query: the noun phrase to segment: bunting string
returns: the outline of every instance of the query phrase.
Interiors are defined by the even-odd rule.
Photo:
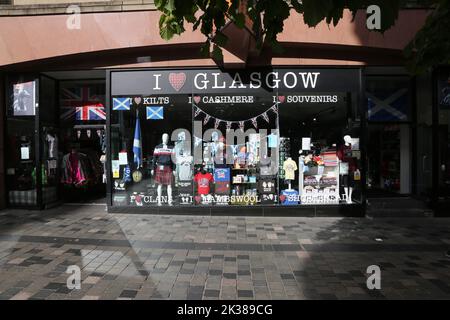
[[[201,113],[205,116],[203,120],[203,125],[206,125],[210,119],[214,119],[214,128],[217,129],[220,125],[222,123],[226,124],[226,129],[231,130],[232,125],[237,125],[243,131],[245,127],[245,124],[249,122],[257,129],[258,127],[258,118],[263,118],[268,124],[270,121],[269,116],[269,112],[272,112],[278,115],[278,102],[262,113],[254,117],[248,119],[236,121],[228,120],[224,120],[210,115],[206,112],[197,106],[193,104],[194,110],[194,118],[199,116]]]

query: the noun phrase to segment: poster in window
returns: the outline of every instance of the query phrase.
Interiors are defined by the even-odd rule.
[[[17,83],[13,85],[13,116],[34,116],[35,112],[36,94],[35,81],[28,81],[30,82]]]
[[[441,109],[450,109],[450,74],[446,79],[442,79],[440,86],[439,95],[440,93],[439,102]]]

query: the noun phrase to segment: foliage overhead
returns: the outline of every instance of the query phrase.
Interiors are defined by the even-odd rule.
[[[228,21],[233,21],[240,29],[245,27],[246,15],[251,20],[252,30],[256,38],[258,48],[262,48],[264,44],[270,45],[276,53],[284,50],[276,38],[283,30],[284,22],[293,10],[302,15],[304,22],[310,27],[314,27],[322,21],[336,26],[343,17],[344,10],[348,9],[354,18],[358,10],[364,9],[371,5],[378,5],[381,10],[381,29],[376,31],[383,33],[395,24],[399,10],[404,4],[405,0],[255,0],[155,0],[155,6],[162,13],[159,22],[160,36],[167,41],[184,32],[186,24],[192,24],[194,30],[198,29],[207,37],[201,52],[207,57],[210,53],[211,45],[213,44],[212,55],[217,59],[222,59],[222,52],[220,48],[226,45],[227,38],[221,31]],[[450,12],[450,0],[420,0],[415,3],[430,5],[433,11],[429,16],[424,27],[420,30],[415,38],[405,49],[405,55],[408,59],[408,64],[412,71],[422,71],[436,65],[448,63],[450,59],[449,40]]]

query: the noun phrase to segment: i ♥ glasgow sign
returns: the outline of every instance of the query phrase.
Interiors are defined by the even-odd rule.
[[[357,91],[359,87],[359,69],[303,69],[282,68],[278,69],[240,70],[224,72],[218,69],[157,70],[111,71],[111,95],[138,95],[181,94],[221,93],[280,92],[342,92]]]

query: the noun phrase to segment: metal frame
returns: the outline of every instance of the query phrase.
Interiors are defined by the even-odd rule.
[[[365,187],[366,175],[365,164],[366,160],[365,139],[364,135],[366,135],[365,124],[367,116],[360,120],[361,150],[361,160],[362,164],[361,181],[361,204],[356,203],[349,205],[303,205],[293,206],[269,205],[247,206],[226,206],[222,207],[212,206],[203,206],[181,207],[182,211],[178,206],[169,207],[147,206],[142,208],[131,206],[112,206],[112,199],[113,192],[112,187],[112,176],[110,160],[107,158],[107,212],[147,213],[162,214],[185,214],[218,215],[231,215],[238,214],[242,215],[242,211],[246,211],[245,215],[272,216],[364,216],[366,212],[366,202]],[[173,67],[169,68],[156,68],[106,69],[106,92],[107,124],[107,155],[110,156],[111,150],[111,76],[112,72],[149,71],[161,71],[180,70],[180,68]],[[294,67],[305,69],[325,69],[329,70],[338,69],[358,70],[359,74],[359,91],[350,91],[356,98],[361,117],[366,114],[364,85],[363,72],[363,68],[351,66],[350,67],[332,66],[296,66]],[[221,69],[217,67],[203,67],[186,67],[182,70],[202,70]],[[277,69],[293,68],[291,64],[290,66],[276,66]],[[262,70],[272,68],[272,66],[265,66],[254,70]],[[292,209],[296,210],[295,214]],[[276,93],[278,96],[278,89]]]

